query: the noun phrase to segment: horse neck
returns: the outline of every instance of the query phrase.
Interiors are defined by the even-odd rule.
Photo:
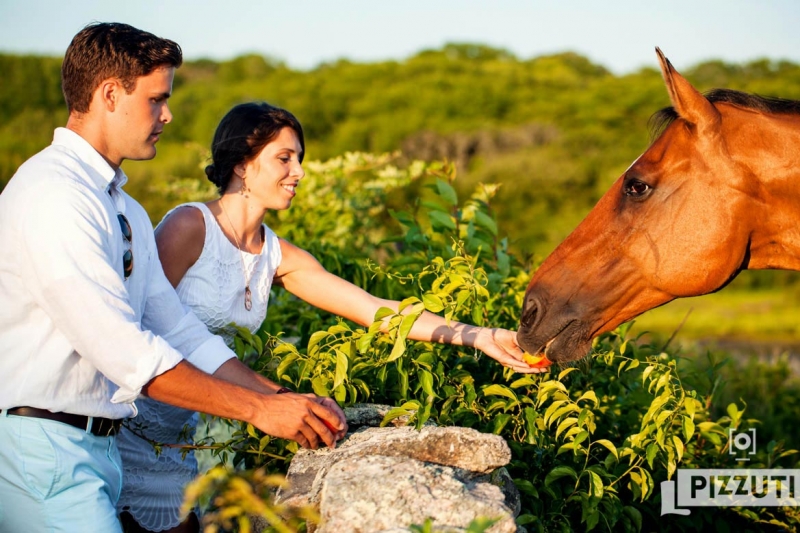
[[[759,193],[750,216],[758,221],[751,235],[750,257],[747,269],[771,269],[800,270],[800,115],[779,115],[767,121],[769,128],[760,135],[759,143],[762,147],[753,159],[755,162],[748,165],[753,173],[760,181]]]

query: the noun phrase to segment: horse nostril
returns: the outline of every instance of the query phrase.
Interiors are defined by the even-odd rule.
[[[531,328],[536,320],[538,310],[538,306],[535,297],[526,297],[525,303],[520,321],[521,326],[524,328]]]

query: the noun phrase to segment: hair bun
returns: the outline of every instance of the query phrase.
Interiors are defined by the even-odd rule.
[[[204,170],[207,177],[209,181],[218,186],[219,185],[218,180],[216,176],[216,168],[213,163],[206,166]]]

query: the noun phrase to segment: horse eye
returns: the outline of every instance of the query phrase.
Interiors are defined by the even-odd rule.
[[[630,179],[625,183],[624,188],[624,195],[634,198],[641,198],[651,191],[652,187],[646,183],[643,182],[637,179]]]

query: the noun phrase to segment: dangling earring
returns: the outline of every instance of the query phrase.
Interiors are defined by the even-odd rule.
[[[245,176],[243,174],[242,178],[242,182],[241,186],[240,191],[239,190],[240,195],[246,196],[250,191],[246,184],[245,180]]]

